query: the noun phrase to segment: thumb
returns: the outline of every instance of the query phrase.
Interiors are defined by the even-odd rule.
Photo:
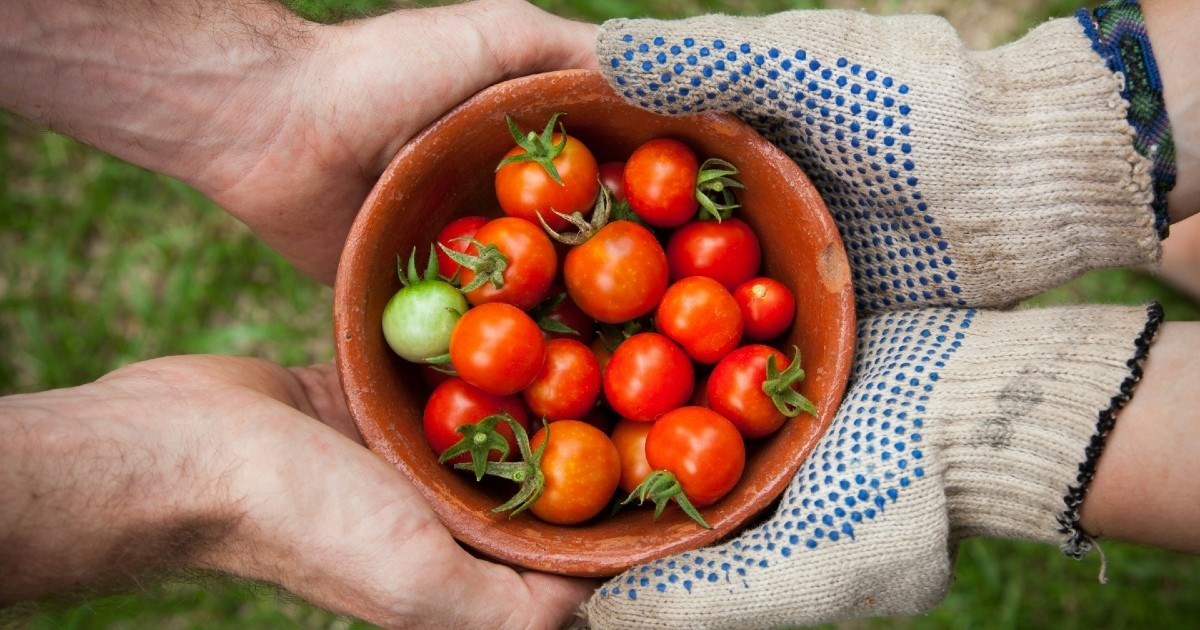
[[[683,20],[615,19],[604,22],[597,37],[596,52],[602,72],[616,91],[632,103],[661,113],[676,114],[757,110],[776,117],[787,112],[772,111],[774,97],[765,99],[767,89],[788,82],[795,61],[791,58],[796,45],[785,48],[778,42],[766,42],[774,24],[769,18],[735,17],[721,15],[708,15]]]
[[[829,118],[838,113],[875,122],[878,116],[905,116],[900,103],[914,81],[939,84],[961,80],[966,52],[953,28],[942,17],[917,15],[883,18],[855,11],[824,10],[796,10],[758,17],[707,15],[677,21],[616,19],[603,23],[597,39],[596,53],[602,70],[617,92],[635,104],[663,113],[673,114],[709,111],[735,111],[788,125],[795,121],[812,126],[807,118]]]
[[[594,49],[598,27],[594,24],[571,20],[548,13],[523,0],[483,0],[466,6],[476,11],[482,21],[479,26],[485,45],[485,52],[490,57],[483,66],[492,73],[490,82],[542,72],[570,69],[596,69],[598,65]]]
[[[372,112],[385,112],[401,126],[389,132],[390,140],[385,144],[367,142],[358,144],[375,149],[361,161],[372,175],[380,174],[395,152],[415,134],[456,105],[481,90],[506,79],[544,72],[569,69],[595,69],[597,65],[594,49],[597,26],[552,15],[523,0],[481,0],[454,5],[397,11],[354,25],[350,58],[336,56],[330,61],[339,69],[353,67],[346,92],[354,95],[359,108]],[[379,87],[380,82],[392,86],[365,94],[354,86],[367,85]],[[360,131],[377,138],[380,129],[366,124]],[[391,115],[398,102],[404,105],[404,116]]]

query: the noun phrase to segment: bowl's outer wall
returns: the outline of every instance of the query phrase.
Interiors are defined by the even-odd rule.
[[[409,476],[456,538],[487,555],[512,565],[569,575],[610,576],[638,563],[716,542],[768,507],[784,488],[830,423],[846,386],[854,347],[853,294],[842,242],[817,191],[792,161],[733,116],[712,114],[672,117],[653,114],[624,103],[595,72],[567,71],[517,79],[487,89],[432,125],[399,152],[363,206],[346,244],[335,289],[335,325],[337,363],[351,413],[366,444]],[[555,111],[568,131],[590,147],[600,162],[623,160],[642,142],[665,135],[688,143],[702,159],[719,156],[739,166],[745,189],[737,194],[743,207],[739,214],[760,236],[764,261],[762,273],[784,282],[797,295],[797,321],[780,346],[788,354],[793,344],[800,349],[806,374],[801,390],[820,410],[817,419],[804,415],[788,422],[776,435],[749,444],[745,476],[729,496],[702,512],[714,529],[704,530],[677,509],[667,509],[656,523],[650,509],[631,509],[578,526],[551,526],[526,513],[512,518],[489,510],[507,498],[508,486],[482,484],[439,463],[422,436],[421,415],[429,390],[414,367],[391,352],[383,338],[380,323],[385,303],[400,287],[396,272],[396,255],[407,257],[414,246],[422,258],[443,224],[465,214],[500,215],[493,187],[494,166],[513,143],[504,121],[507,113],[525,130],[540,130]]]

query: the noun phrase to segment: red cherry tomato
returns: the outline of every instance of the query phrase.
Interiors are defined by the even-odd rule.
[[[538,323],[542,327],[544,336],[548,339],[562,338],[575,340],[589,345],[594,338],[596,322],[580,308],[562,287],[556,288],[553,285],[543,305],[554,300],[556,302],[547,309],[540,305],[534,310]],[[546,326],[565,327],[574,332],[550,330]]]
[[[707,384],[711,375],[711,371],[697,372],[693,393],[689,400],[689,405],[707,407]]]
[[[589,345],[589,348],[595,356],[600,367],[602,381],[613,352],[614,347],[611,342],[606,339],[604,335],[598,334]],[[603,385],[598,401],[598,405],[603,408],[611,409],[604,398]]]
[[[620,419],[611,431],[611,438],[619,453],[621,464],[620,488],[627,493],[633,492],[652,471],[646,458],[645,447],[646,437],[654,423],[632,421],[625,419]]]
[[[480,305],[470,309],[458,320],[451,334],[449,353],[451,363],[461,378],[481,389],[494,394],[513,394],[528,386],[540,372],[545,356],[544,343],[540,328],[525,312],[509,304],[495,302]]]
[[[684,351],[666,336],[658,333],[645,332],[636,334],[622,342],[613,352],[604,373],[604,396],[611,408],[622,417],[635,421],[650,422],[669,411],[686,403],[691,396],[694,384],[694,367]]]
[[[423,415],[423,427],[426,438],[434,452],[439,456],[463,437],[456,431],[461,425],[477,423],[485,417],[505,411],[527,430],[529,426],[528,416],[524,405],[517,395],[501,396],[485,392],[467,383],[460,378],[451,377],[436,388],[427,400]],[[509,460],[519,452],[511,426],[501,421],[495,427],[509,444]],[[448,465],[470,461],[470,454],[463,453],[447,461]],[[488,460],[499,461],[499,451],[491,451]]]
[[[603,511],[608,505],[618,485],[621,472],[621,462],[616,448],[609,437],[594,426],[577,420],[563,420],[542,428],[531,438],[530,445],[535,452],[544,441],[547,446],[542,456],[540,468],[545,478],[544,492],[529,508],[533,514],[547,522],[565,525],[583,522]]]
[[[605,433],[609,434],[617,420],[613,414],[608,410],[600,406],[595,406],[580,420],[595,427]]]
[[[726,495],[736,484],[741,477],[745,462],[745,447],[741,435],[729,421],[714,411],[703,407],[685,406],[668,412],[653,424],[646,438],[645,447],[647,461],[654,470],[667,470],[677,478],[684,493],[695,507],[700,508],[714,503]]]
[[[558,259],[553,243],[541,227],[526,220],[513,217],[500,217],[489,222],[478,229],[474,238],[485,246],[494,245],[507,260],[505,269],[500,273],[502,285],[498,288],[490,280],[465,294],[468,301],[474,305],[492,302],[505,302],[524,310],[531,309],[545,298],[557,271]],[[460,283],[466,288],[476,277],[476,272],[464,266],[460,271]],[[471,243],[468,254],[479,255],[479,248]]]
[[[699,206],[696,196],[696,181],[700,165],[696,155],[685,143],[669,138],[658,138],[645,143],[635,149],[626,162],[624,173],[624,186],[626,198],[635,213],[648,224],[659,227],[676,227],[696,217]]]
[[[597,321],[609,323],[622,323],[648,313],[654,309],[667,287],[668,275],[666,256],[655,236],[645,228],[630,221],[614,221],[606,225],[585,242],[572,248],[566,258],[563,270],[563,276],[569,295],[582,310]]]
[[[432,389],[440,385],[446,381],[454,377],[453,375],[436,369],[430,364],[422,363],[418,364],[418,371],[422,380]]]
[[[602,386],[600,366],[590,348],[582,343],[571,339],[553,339],[545,343],[545,361],[537,378],[522,391],[521,395],[535,417],[540,417],[549,421],[568,419],[583,419],[593,408]]]
[[[731,291],[757,274],[761,263],[761,248],[757,237],[747,223],[735,218],[728,218],[719,222],[712,220],[699,220],[684,224],[672,233],[666,242],[666,252],[672,280],[698,275],[715,279]]]
[[[783,371],[791,362],[783,352],[765,345],[753,344],[738,348],[725,357],[714,367],[706,387],[708,406],[732,422],[745,438],[755,438],[765,436],[779,429],[787,419],[777,408],[770,397],[763,389],[763,383],[766,378],[768,358],[773,356],[778,370]]]
[[[598,169],[600,182],[603,186],[609,190],[613,201],[617,202],[625,200],[624,183],[624,162],[607,162],[599,165]]]
[[[678,343],[691,358],[701,363],[715,363],[737,346],[741,338],[743,325],[741,312],[732,295],[718,281],[702,276],[692,276],[680,280],[669,286],[662,298],[655,315],[656,329]]]
[[[511,162],[498,169],[495,176],[496,194],[501,207],[506,214],[524,219],[540,226],[538,219],[539,214],[551,228],[560,231],[570,226],[566,220],[556,215],[554,211],[568,215],[578,212],[585,216],[591,211],[599,192],[598,168],[594,156],[584,144],[568,134],[565,147],[552,161],[563,183],[556,182],[543,166],[535,162]],[[508,152],[505,157],[527,153],[519,145]],[[562,140],[561,134],[555,132],[551,142],[556,145]]]
[[[466,239],[474,236],[478,229],[490,221],[486,216],[468,215],[456,219],[445,225],[436,237],[436,243],[457,252],[466,253],[471,244]],[[450,258],[440,247],[436,247],[440,275],[447,278],[452,278],[459,268],[459,264]]]
[[[792,324],[796,311],[796,301],[792,291],[779,281],[765,277],[757,277],[744,283],[735,289],[733,295],[738,304],[743,316],[745,337],[752,340],[761,341],[772,339],[780,335]]]
[[[588,345],[596,358],[601,370],[602,376],[608,364],[611,359],[613,351],[606,343],[602,337],[598,336]]]

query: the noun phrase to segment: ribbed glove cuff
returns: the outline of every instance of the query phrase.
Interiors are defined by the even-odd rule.
[[[957,539],[973,536],[994,536],[1059,544],[1066,554],[1079,558],[1090,549],[1090,540],[1078,527],[1078,512],[1117,412],[1129,399],[1141,375],[1141,365],[1163,316],[1157,304],[1146,307],[1057,308],[978,318],[972,323],[973,342],[956,353],[956,369],[944,375],[937,399],[929,403],[928,415],[941,419],[936,438],[940,446],[952,536]]]

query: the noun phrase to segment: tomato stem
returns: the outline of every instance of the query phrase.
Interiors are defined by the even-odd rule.
[[[471,237],[461,237],[453,240],[464,240],[475,246],[477,253],[474,255],[456,251],[440,243],[438,244],[442,251],[462,268],[470,269],[475,275],[469,283],[459,289],[464,293],[469,293],[490,281],[495,289],[501,289],[504,284],[504,273],[507,269],[509,261],[508,257],[493,243],[485,244]]]
[[[530,507],[540,498],[545,488],[545,477],[541,469],[541,460],[549,440],[549,426],[545,425],[546,437],[535,452],[531,449],[528,432],[507,413],[502,413],[500,419],[509,424],[513,431],[521,457],[521,461],[509,462],[500,462],[486,461],[484,474],[495,476],[510,480],[520,484],[516,494],[502,505],[493,508],[492,512],[502,512],[511,510],[510,518]],[[472,469],[472,464],[460,463],[454,466],[458,469]],[[483,477],[477,475],[477,480]]]
[[[438,461],[442,464],[463,453],[469,453],[471,461],[467,466],[474,472],[477,481],[481,480],[485,474],[491,451],[499,451],[501,461],[508,456],[510,447],[507,440],[495,429],[497,422],[511,417],[506,411],[486,417],[475,423],[460,425],[456,431],[463,437],[443,452]]]
[[[657,470],[650,473],[629,495],[620,505],[624,506],[637,498],[639,506],[649,499],[655,503],[654,521],[657,521],[667,504],[673,499],[686,514],[707,530],[712,528],[687,497],[674,474],[666,470]]]
[[[416,251],[415,246],[410,253],[406,268],[400,254],[397,255],[397,273],[403,287],[425,280],[432,280],[439,279],[439,270],[437,257],[432,243],[430,246],[430,256],[423,274],[417,274],[415,257]]]
[[[509,156],[501,160],[495,170],[498,171],[508,164],[520,162],[534,162],[541,166],[553,180],[561,186],[565,185],[553,161],[563,150],[567,143],[567,135],[564,128],[560,123],[561,141],[557,144],[553,143],[554,126],[557,119],[566,113],[558,112],[553,114],[540,135],[532,131],[526,133],[521,131],[510,116],[506,116],[506,123],[515,143],[526,152]]]
[[[539,211],[537,215],[542,227],[552,238],[561,243],[572,246],[581,244],[589,239],[609,222],[612,208],[611,194],[605,186],[600,186],[596,201],[590,221],[583,218],[582,214],[578,212],[568,215],[552,209],[553,213],[572,224],[578,231],[574,233],[560,233],[549,226]]]
[[[786,417],[790,418],[798,416],[802,412],[807,412],[816,416],[817,410],[814,404],[796,390],[795,385],[804,379],[805,373],[801,367],[800,352],[797,346],[793,346],[793,355],[791,361],[786,369],[780,372],[775,361],[777,355],[773,354],[767,357],[766,376],[762,384],[762,389],[765,394],[770,397],[779,412]]]
[[[739,207],[733,192],[734,188],[744,188],[743,184],[732,178],[740,172],[731,162],[717,158],[709,158],[702,163],[696,179],[695,197],[701,206],[700,218],[720,221],[731,216],[732,212]]]

